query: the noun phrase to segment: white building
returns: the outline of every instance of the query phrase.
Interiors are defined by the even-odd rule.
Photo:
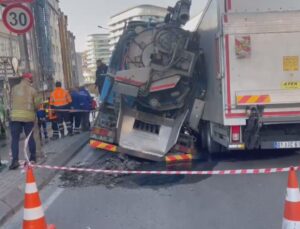
[[[104,63],[108,64],[111,53],[109,49],[110,48],[109,43],[109,34],[92,34],[88,36],[87,45],[87,67],[91,72],[95,72],[97,67],[95,62],[99,59],[102,59]]]
[[[77,64],[78,80],[79,86],[84,85],[85,82],[83,72],[83,62],[82,53],[76,53]]]
[[[109,26],[110,32],[109,41],[110,39],[110,51],[114,51],[113,50],[124,30],[124,28],[128,22],[133,21],[147,21],[158,22],[163,21],[167,13],[167,9],[165,8],[152,5],[140,5],[126,10],[114,15],[110,18]]]
[[[14,77],[15,75],[12,69],[12,68],[11,64],[3,64],[6,62],[2,60],[4,60],[8,57],[13,57],[17,58],[20,62],[20,66],[22,64],[23,69],[22,70],[25,68],[25,58],[21,53],[21,48],[22,42],[21,38],[17,35],[13,33],[10,33],[6,27],[4,26],[2,18],[2,13],[4,9],[4,8],[1,4],[0,7],[0,80],[1,82],[4,78],[4,71],[6,67],[6,72],[8,77]],[[0,81],[0,85],[2,84]],[[0,91],[1,93],[1,89],[0,87]]]
[[[12,33],[10,33],[6,27],[4,25],[2,19],[2,15],[4,8],[1,4],[0,7],[0,56],[3,57],[15,57],[19,59],[21,58],[19,42],[19,38],[16,34]]]
[[[95,81],[95,74],[96,74],[95,70],[91,71],[88,67],[88,52],[87,50],[81,53],[82,64],[82,68],[84,81],[85,84],[94,83]]]
[[[14,72],[11,65],[7,60],[11,58],[11,57],[15,57],[19,60],[23,59],[21,63],[24,63],[25,59],[21,54],[19,38],[18,36],[14,34],[9,32],[5,27],[2,20],[2,12],[4,8],[1,4],[0,6],[0,105],[7,109],[10,99],[10,93],[7,86],[5,82],[7,77],[10,86],[14,85],[17,81],[14,76],[15,76]],[[0,116],[2,123],[4,123],[4,115],[3,112]],[[6,76],[5,74],[6,71]]]
[[[48,11],[50,20],[49,25],[50,23],[50,29],[51,43],[52,49],[51,47],[52,56],[54,71],[53,77],[54,81],[59,81],[63,83],[64,83],[63,66],[62,54],[61,50],[60,33],[58,22],[59,18],[59,0],[49,0],[47,1],[48,5]]]

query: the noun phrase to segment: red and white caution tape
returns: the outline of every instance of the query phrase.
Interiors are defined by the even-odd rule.
[[[31,137],[33,134],[34,129],[32,129],[30,133],[26,138],[24,142],[24,149],[23,147],[24,156],[25,160],[29,163],[29,158],[27,148],[28,150],[29,141]]]
[[[283,168],[273,168],[251,169],[225,170],[203,171],[139,171],[135,170],[131,171],[127,170],[114,170],[92,169],[86,168],[66,167],[62,167],[46,165],[32,165],[29,160],[28,155],[27,148],[29,139],[32,133],[26,138],[24,146],[24,151],[26,162],[25,163],[29,166],[36,168],[52,170],[60,171],[79,172],[96,173],[109,174],[138,175],[199,175],[197,176],[206,175],[248,175],[255,174],[253,175],[265,174],[269,174],[282,173],[289,172],[292,168],[297,171],[300,171],[300,166],[296,166]]]
[[[96,112],[98,111],[94,109],[92,110],[88,110],[72,109],[56,109],[52,108],[54,109],[50,108],[52,109],[46,109],[46,110],[59,112],[63,112],[78,113],[87,113],[92,112]]]
[[[44,165],[30,165],[35,168],[54,170],[60,171],[79,172],[96,173],[109,174],[138,175],[247,175],[256,174],[254,175],[263,174],[271,174],[289,172],[293,168],[296,170],[300,170],[299,166],[294,167],[278,168],[251,169],[228,170],[203,171],[138,171],[116,170],[111,170],[93,169],[83,168],[67,167],[63,167]]]

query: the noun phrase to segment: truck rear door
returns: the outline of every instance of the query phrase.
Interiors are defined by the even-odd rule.
[[[264,106],[264,117],[283,117],[287,119],[292,116],[300,118],[300,24],[300,10],[279,10],[280,6],[279,2],[283,3],[283,1],[267,0],[256,1],[232,0],[227,2],[229,9],[224,18],[224,47],[225,87],[225,101],[226,113],[225,118],[246,118],[246,109],[252,106]],[[294,8],[296,4],[299,9],[300,9],[300,3],[293,0],[284,1],[289,6],[289,2]],[[271,6],[278,3],[278,9],[271,9],[267,7],[267,3]],[[257,3],[256,8],[251,5]],[[240,3],[245,2],[246,6]],[[252,4],[246,5],[251,2]]]

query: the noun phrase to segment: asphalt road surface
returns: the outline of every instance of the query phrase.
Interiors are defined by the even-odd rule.
[[[55,223],[58,229],[125,229],[129,228],[136,229],[192,229],[196,228],[219,229],[260,229],[281,228],[284,202],[287,182],[287,174],[259,175],[194,176],[125,176],[120,177],[85,174],[59,174],[41,193],[48,223]],[[147,170],[154,169],[164,170],[166,169],[201,170],[284,167],[300,164],[300,153],[290,151],[270,152],[250,152],[244,153],[236,152],[208,160],[182,165],[177,168],[168,168],[164,165],[144,162],[129,164],[134,167]],[[106,153],[94,151],[86,147],[74,158],[70,165],[95,167],[107,163],[114,163]],[[22,210],[13,216],[3,228],[8,229],[19,229],[22,222]]]

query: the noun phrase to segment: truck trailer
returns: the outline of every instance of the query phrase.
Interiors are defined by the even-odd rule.
[[[300,48],[299,44],[300,34],[300,2],[295,0],[212,0],[207,4],[196,32],[200,35],[200,46],[204,53],[206,66],[206,73],[204,77],[207,83],[204,109],[201,118],[200,130],[202,134],[202,141],[211,153],[225,149],[232,150],[277,149],[300,148],[300,85],[299,62]]]
[[[209,0],[200,19],[195,31],[189,32],[181,28],[189,20],[190,0],[182,0],[177,2],[175,7],[170,7],[164,23],[129,22],[115,50],[109,67],[110,71],[104,87],[103,103],[91,134],[91,147],[124,153],[152,160],[163,160],[168,154],[196,154],[195,141],[199,141],[203,150],[212,153],[217,153],[227,150],[244,150],[300,148],[300,84],[299,63],[300,47],[298,43],[300,39],[300,3],[296,0]]]

